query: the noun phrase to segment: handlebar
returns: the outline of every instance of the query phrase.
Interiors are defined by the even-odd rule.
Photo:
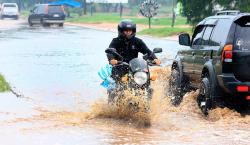
[[[147,64],[150,66],[161,66],[159,65],[158,65],[154,62],[156,61],[151,60],[147,60]]]
[[[127,62],[119,61],[118,62],[116,65],[113,66],[123,66],[121,65],[129,66],[129,64]]]
[[[161,65],[157,65],[153,60],[146,60],[147,64],[150,66],[159,66]],[[129,64],[127,62],[119,61],[118,62],[116,65],[113,66],[120,66],[124,65],[125,66],[129,66]]]

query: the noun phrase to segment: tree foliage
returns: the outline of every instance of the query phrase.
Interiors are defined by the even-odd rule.
[[[187,23],[194,24],[198,23],[201,20],[208,16],[213,15],[218,11],[221,10],[239,10],[242,12],[250,12],[250,1],[248,0],[205,0],[207,1],[201,0],[176,0],[182,4],[183,8],[181,12],[183,16],[187,17]]]

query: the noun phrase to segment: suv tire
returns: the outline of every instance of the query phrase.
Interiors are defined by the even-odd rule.
[[[178,70],[174,69],[171,72],[171,76],[170,78],[169,85],[171,96],[171,102],[174,106],[178,106],[181,102],[183,97],[183,90],[181,88],[182,84],[181,81],[180,72]]]
[[[60,27],[64,27],[62,26],[65,24],[61,23],[57,25]]]
[[[45,23],[43,19],[41,19],[40,23],[41,23],[43,27],[49,27],[50,25],[51,24]]]
[[[202,78],[202,81],[201,81],[199,94],[197,98],[198,106],[199,106],[201,110],[204,115],[208,115],[208,111],[213,108],[213,101],[212,99],[213,89],[211,89],[211,82],[210,82],[208,77],[206,77]]]

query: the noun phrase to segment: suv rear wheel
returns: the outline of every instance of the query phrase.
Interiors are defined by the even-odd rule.
[[[60,27],[64,27],[62,26],[65,24],[61,23],[57,25]]]
[[[182,100],[183,96],[183,90],[181,88],[182,85],[181,82],[180,72],[178,70],[174,69],[171,71],[171,75],[169,83],[170,90],[171,96],[171,103],[176,106],[180,104]]]
[[[49,27],[51,25],[47,23],[46,24],[42,18],[41,20],[40,24],[41,23],[43,27]]]
[[[48,27],[51,26],[47,23],[44,23],[43,21],[42,26],[44,27]]]
[[[208,112],[211,108],[212,110],[213,104],[211,103],[213,103],[212,99],[213,89],[211,89],[211,82],[209,80],[209,76],[208,78],[207,76],[203,78],[200,85],[200,89],[199,94],[197,99],[198,105],[199,106],[201,110],[204,115],[208,115]]]
[[[29,26],[33,26],[33,24],[29,18],[28,20]]]

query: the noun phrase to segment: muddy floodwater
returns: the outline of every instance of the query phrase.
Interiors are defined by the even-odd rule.
[[[154,94],[151,103],[151,111],[147,113],[141,113],[140,111],[136,113],[127,112],[116,107],[107,105],[107,101],[106,90],[100,86],[101,80],[96,73],[107,63],[106,56],[104,51],[108,46],[112,38],[116,37],[116,33],[95,30],[78,27],[68,26],[61,28],[54,27],[50,28],[35,27],[31,28],[25,25],[18,28],[0,32],[0,73],[4,75],[7,80],[20,97],[17,97],[11,93],[6,93],[0,94],[0,136],[1,144],[8,145],[74,145],[97,144],[174,144],[178,145],[182,144],[215,145],[246,145],[250,144],[250,115],[242,116],[233,110],[226,108],[222,109],[218,108],[210,112],[208,117],[203,116],[197,106],[196,101],[198,91],[194,91],[186,94],[183,101],[179,107],[174,107],[169,104],[169,97],[167,97],[167,84],[170,71],[168,66],[176,53],[180,47],[177,42],[145,37],[141,37],[152,50],[155,46],[163,48],[164,53],[158,55],[164,63],[164,67],[157,67],[151,68],[151,71],[158,74],[158,79],[152,83],[154,90]]]

